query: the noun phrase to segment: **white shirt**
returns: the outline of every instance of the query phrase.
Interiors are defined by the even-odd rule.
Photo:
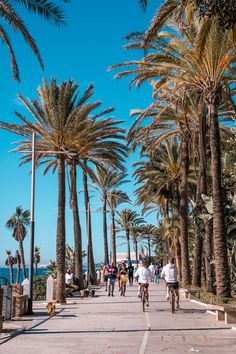
[[[71,273],[72,274],[66,273],[65,275],[65,279],[66,285],[70,285],[72,283],[73,279],[73,274]]]
[[[139,283],[143,284],[147,284],[149,283],[149,279],[152,277],[152,273],[149,268],[146,268],[141,266],[141,267],[138,268],[134,275],[134,277],[139,277],[138,280]]]
[[[155,266],[152,264],[150,265],[149,266],[150,271],[154,274]]]
[[[168,264],[164,266],[161,273],[161,277],[163,277],[167,283],[174,283],[178,281],[178,270],[175,264]]]

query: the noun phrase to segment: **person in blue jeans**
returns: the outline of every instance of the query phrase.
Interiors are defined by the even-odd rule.
[[[108,276],[107,274],[108,282],[108,296],[114,296],[114,292],[115,282],[117,275],[118,270],[114,263],[111,263],[108,267]]]

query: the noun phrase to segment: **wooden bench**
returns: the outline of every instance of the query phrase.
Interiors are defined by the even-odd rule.
[[[200,299],[200,290],[194,289],[184,289],[184,295],[185,299],[192,299],[196,298]]]
[[[224,304],[226,305],[211,305],[211,310],[216,311],[216,320],[219,321],[224,321],[226,325],[227,324],[235,324],[236,322],[236,305]]]

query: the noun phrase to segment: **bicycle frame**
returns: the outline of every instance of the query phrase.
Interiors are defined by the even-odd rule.
[[[145,303],[148,302],[148,288],[147,288],[142,284],[140,284],[140,291],[142,306],[143,312],[145,312]]]

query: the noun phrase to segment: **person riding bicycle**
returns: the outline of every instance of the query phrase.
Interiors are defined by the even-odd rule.
[[[174,290],[176,295],[176,299],[177,309],[179,308],[179,290],[178,273],[178,269],[176,265],[174,263],[174,259],[173,257],[169,257],[168,264],[164,266],[161,272],[161,278],[164,278],[167,288],[166,300],[169,300],[169,295],[170,287],[171,285]]]
[[[138,297],[140,297],[140,291],[142,285],[146,290],[145,290],[147,294],[147,306],[149,306],[148,296],[148,292],[149,280],[151,280],[152,276],[152,273],[148,267],[148,262],[144,259],[143,258],[141,266],[137,269],[134,275],[135,278],[139,277],[138,278],[139,287],[138,290]]]

